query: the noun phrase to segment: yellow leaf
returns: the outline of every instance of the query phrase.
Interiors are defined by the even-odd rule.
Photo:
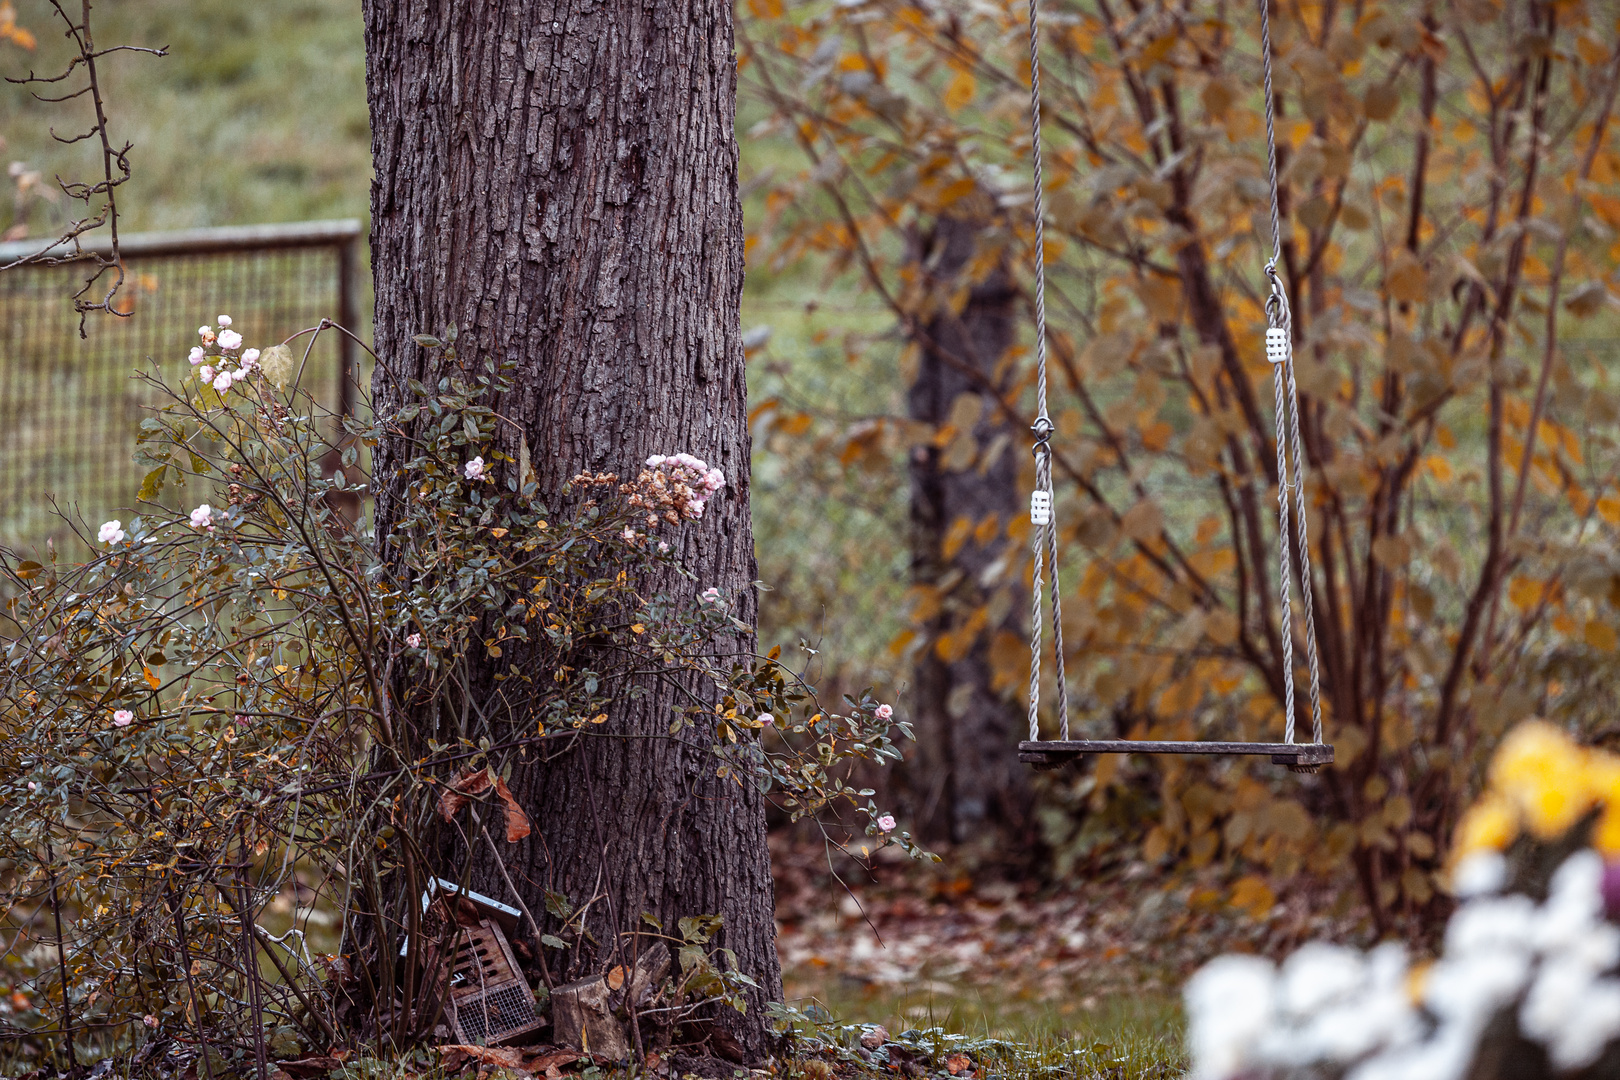
[[[1539,602],[1543,594],[1543,587],[1541,583],[1522,576],[1516,576],[1509,582],[1508,593],[1510,602],[1521,610],[1528,610]]]
[[[640,635],[645,633],[645,626],[640,623],[635,623],[630,627],[633,634]]]
[[[976,79],[966,68],[956,70],[943,95],[943,102],[948,111],[953,115],[968,104],[973,98],[976,92]]]
[[[1611,524],[1620,524],[1620,498],[1613,495],[1606,495],[1597,500],[1597,510],[1600,516],[1607,522]]]
[[[1608,58],[1608,48],[1601,38],[1588,31],[1576,38],[1576,50],[1583,62],[1592,67],[1596,67],[1604,63]]]
[[[1379,83],[1368,89],[1363,102],[1367,117],[1372,120],[1386,120],[1393,115],[1400,103],[1400,93],[1392,87]]]
[[[1585,640],[1588,645],[1603,652],[1612,652],[1617,646],[1617,634],[1613,627],[1605,623],[1590,619],[1585,626],[1584,635]]]
[[[1144,498],[1131,507],[1121,518],[1121,530],[1132,539],[1144,542],[1157,538],[1163,527],[1163,515],[1158,506],[1149,498]]]
[[[157,675],[148,667],[144,665],[142,667],[143,677],[151,689],[155,690],[160,687],[161,681]]]
[[[283,389],[294,377],[297,364],[291,348],[282,343],[262,350],[259,360],[260,369],[277,389]]]
[[[1435,479],[1443,483],[1451,480],[1454,474],[1450,463],[1445,459],[1437,455],[1431,455],[1424,460],[1424,468],[1431,473]]]
[[[1428,275],[1422,264],[1408,251],[1401,249],[1392,261],[1385,280],[1385,286],[1388,293],[1395,300],[1414,304],[1422,302],[1427,295]]]
[[[1240,879],[1234,886],[1229,899],[1230,905],[1243,910],[1256,919],[1264,918],[1275,905],[1276,899],[1274,892],[1264,880],[1253,874]]]

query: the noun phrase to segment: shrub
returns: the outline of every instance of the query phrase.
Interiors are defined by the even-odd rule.
[[[139,515],[100,526],[97,556],[84,564],[0,554],[7,597],[0,677],[0,899],[12,992],[3,1021],[22,1057],[106,1052],[168,1035],[256,1061],[360,1038],[405,1042],[432,1031],[440,1014],[422,965],[430,954],[417,899],[430,876],[457,876],[424,855],[429,828],[458,827],[468,804],[487,804],[513,841],[532,825],[504,784],[516,754],[563,755],[589,738],[613,738],[615,703],[647,675],[708,683],[672,721],[669,737],[707,740],[724,776],[761,787],[792,814],[857,815],[848,828],[920,853],[846,773],[858,760],[893,761],[908,730],[869,694],[835,714],[775,658],[739,654],[727,599],[681,570],[665,538],[695,522],[725,479],[689,455],[650,459],[634,478],[585,474],[544,502],[522,453],[494,483],[494,397],[509,388],[504,369],[486,363],[431,387],[414,382],[408,412],[431,418],[407,468],[415,495],[389,534],[391,559],[342,511],[362,494],[361,456],[393,416],[370,421],[326,416],[300,387],[293,343],[247,351],[223,317],[191,352],[191,371],[174,385],[148,374],[168,403],[144,423],[136,456],[148,465]],[[509,660],[507,707],[521,714],[518,735],[497,744],[464,724],[463,673],[473,656]],[[395,724],[402,703],[443,719],[430,733]],[[706,994],[733,996],[735,976],[719,965]],[[319,464],[335,435],[342,467],[328,477]],[[701,985],[684,963],[678,986]]]

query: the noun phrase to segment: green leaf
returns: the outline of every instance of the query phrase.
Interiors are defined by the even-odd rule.
[[[561,939],[549,934],[542,934],[541,941],[543,945],[556,949],[566,949],[569,947],[567,943]]]
[[[152,501],[158,498],[164,486],[164,475],[168,465],[161,465],[145,475],[137,496],[139,501]]]
[[[413,335],[413,341],[420,346],[430,348],[440,347],[444,344],[440,339],[434,336],[425,334]]]

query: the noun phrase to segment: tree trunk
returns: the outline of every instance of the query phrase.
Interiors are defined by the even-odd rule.
[[[916,447],[911,461],[912,579],[938,602],[919,628],[926,639],[916,662],[915,710],[922,766],[916,791],[923,832],[932,839],[1025,839],[1031,799],[1027,776],[1015,757],[1023,715],[994,684],[990,650],[998,634],[1014,634],[1027,599],[1017,580],[1018,560],[1011,561],[992,583],[982,580],[986,570],[1007,553],[1007,527],[1022,508],[1018,473],[1024,443],[999,414],[985,384],[1006,390],[1011,380],[1000,368],[1015,336],[1017,293],[1002,266],[969,287],[959,316],[949,313],[949,297],[964,286],[962,279],[985,227],[981,220],[941,218],[913,255],[939,308],[919,336],[920,366],[906,398],[911,419],[937,427],[949,424],[958,429],[950,442]]]
[[[738,601],[734,614],[752,626],[755,608],[744,368],[739,323],[743,238],[734,129],[735,83],[731,5],[723,0],[656,0],[641,4],[564,4],[549,0],[365,0],[368,82],[375,160],[372,234],[378,364],[373,390],[378,416],[398,410],[408,377],[436,380],[445,361],[412,343],[412,336],[458,326],[461,361],[515,360],[517,389],[496,405],[525,432],[544,502],[554,508],[563,485],[581,470],[633,473],[649,454],[689,451],[724,470],[729,487],[677,541],[682,564]],[[763,804],[758,794],[720,781],[707,749],[666,739],[674,694],[658,687],[644,698],[621,703],[609,726],[624,739],[584,739],[585,748],[546,764],[519,764],[510,784],[533,818],[535,835],[506,849],[504,860],[528,907],[544,922],[548,889],[584,907],[596,945],[582,939],[568,977],[610,966],[616,937],[650,912],[672,931],[681,916],[723,915],[722,941],[760,986],[745,1019],[729,1011],[725,1023],[750,1061],[767,1050],[763,1002],[781,997]],[[385,536],[406,486],[398,465],[410,456],[407,431],[377,450],[377,535]],[[500,898],[509,894],[486,849],[473,856],[472,887]],[[506,451],[517,457],[518,431],[501,424]],[[487,682],[472,691],[497,697],[499,688]]]

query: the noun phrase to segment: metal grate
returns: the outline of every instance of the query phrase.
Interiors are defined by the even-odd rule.
[[[0,545],[33,548],[50,538],[62,545],[71,535],[55,509],[94,525],[108,517],[129,517],[142,472],[131,458],[138,426],[158,398],[132,373],[153,363],[171,380],[187,369],[185,355],[196,340],[196,327],[228,313],[249,347],[264,347],[328,317],[358,331],[354,277],[359,221],[342,221],[130,235],[120,241],[127,279],[119,299],[129,319],[94,311],[85,319],[83,340],[71,299],[86,274],[83,265],[21,266],[0,274],[0,485]],[[307,368],[306,384],[326,409],[353,411],[357,350],[337,334],[323,334]],[[38,248],[27,241],[0,245],[0,265]]]
[[[465,1044],[490,1044],[510,1039],[542,1026],[534,995],[520,970],[500,929],[486,918],[474,926],[463,927],[449,982],[452,1012],[458,1038]]]

